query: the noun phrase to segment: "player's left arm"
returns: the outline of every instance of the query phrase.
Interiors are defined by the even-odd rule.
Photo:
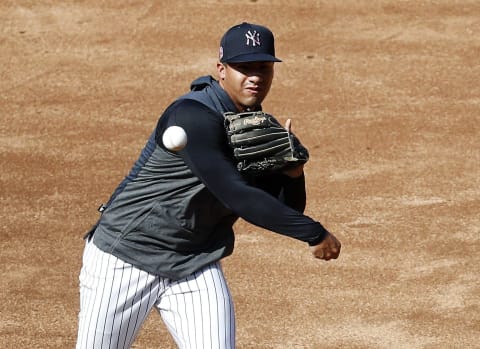
[[[305,183],[304,168],[304,164],[297,165],[298,166],[284,170],[282,174],[285,179],[282,189],[280,199],[283,199],[284,202],[291,207],[303,213],[305,209],[306,203],[306,192]],[[292,131],[292,124],[291,119],[287,119],[285,126],[285,128],[290,134]]]
[[[272,174],[265,176],[260,176],[252,180],[261,188],[275,196],[291,208],[303,213],[306,206],[306,194],[304,170],[304,164],[301,164],[296,167],[285,169],[282,173]],[[292,124],[291,119],[287,119],[285,126],[285,129],[289,132],[291,132]]]
[[[306,197],[305,178],[302,170],[300,174],[293,177],[288,176],[285,173],[271,174],[264,176],[259,176],[255,178],[251,178],[250,180],[252,184],[276,197],[281,201],[290,207],[300,212],[304,212],[306,205]]]

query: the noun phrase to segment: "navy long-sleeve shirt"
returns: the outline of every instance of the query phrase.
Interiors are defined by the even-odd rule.
[[[279,174],[246,178],[237,169],[227,140],[222,112],[196,100],[187,98],[177,100],[162,115],[155,129],[131,171],[114,192],[98,224],[94,237],[94,243],[100,248],[150,273],[174,279],[185,277],[205,265],[218,260],[232,253],[234,242],[232,226],[239,217],[255,225],[308,243],[312,245],[321,241],[327,232],[320,223],[302,213],[306,202],[304,177],[294,178]],[[181,126],[186,132],[188,139],[186,147],[177,153],[168,151],[161,142],[164,130],[173,125]],[[225,102],[226,96],[221,94],[219,99]]]

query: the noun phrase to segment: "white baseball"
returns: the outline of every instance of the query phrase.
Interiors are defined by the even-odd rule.
[[[164,132],[162,138],[163,143],[166,148],[172,151],[178,151],[184,148],[187,143],[187,135],[185,131],[182,127],[176,126],[169,126]]]

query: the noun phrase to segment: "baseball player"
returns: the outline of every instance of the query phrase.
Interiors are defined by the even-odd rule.
[[[80,305],[77,348],[130,348],[149,313],[154,309],[158,311],[179,348],[235,348],[235,323],[233,302],[220,263],[221,259],[231,254],[234,246],[233,224],[240,217],[258,226],[305,242],[315,257],[326,260],[337,258],[340,252],[340,242],[317,221],[303,214],[306,201],[303,165],[276,173],[252,176],[243,175],[238,171],[225,132],[223,113],[261,110],[261,104],[269,92],[274,74],[274,63],[282,61],[275,57],[274,38],[272,32],[264,26],[243,22],[229,29],[221,39],[216,80],[211,76],[200,77],[191,84],[190,91],[176,100],[164,111],[140,155],[129,173],[102,207],[99,220],[85,237],[86,242],[80,276]],[[162,142],[163,131],[173,125],[182,127],[188,136],[187,146],[176,152],[168,150]]]

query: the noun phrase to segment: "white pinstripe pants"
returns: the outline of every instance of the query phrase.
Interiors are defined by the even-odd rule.
[[[83,265],[80,275],[80,308],[77,344],[76,349],[109,348],[130,348],[141,327],[151,310],[155,307],[158,311],[179,348],[186,349],[235,349],[235,324],[233,304],[220,264],[214,263],[205,267],[187,278],[176,281],[152,275],[124,262],[112,255],[99,250],[92,242],[87,242],[83,257]]]

